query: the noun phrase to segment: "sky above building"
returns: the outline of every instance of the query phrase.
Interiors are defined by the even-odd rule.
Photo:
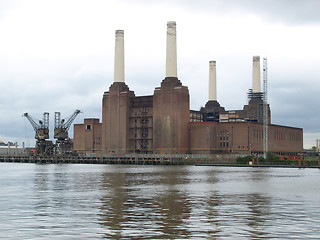
[[[207,102],[208,96],[209,60],[217,61],[217,97],[220,104],[228,110],[242,109],[247,102],[247,92],[252,86],[252,57],[256,55],[268,58],[268,98],[271,109],[271,122],[275,124],[304,128],[304,148],[310,148],[320,136],[320,112],[317,107],[320,101],[320,13],[320,1],[316,0],[172,0],[151,1],[145,0],[0,0],[0,139],[4,141],[25,142],[27,146],[33,146],[35,142],[33,129],[27,120],[21,116],[26,112],[36,119],[41,119],[44,112],[50,112],[50,137],[53,138],[54,112],[61,112],[62,118],[70,116],[77,109],[81,109],[83,113],[76,118],[75,123],[82,123],[84,118],[101,118],[101,103],[103,92],[108,90],[113,81],[115,29],[124,29],[125,49],[125,82],[136,95],[151,95],[165,77],[166,29],[167,21],[177,21],[177,31],[178,77],[184,85],[189,87],[191,109],[198,110]],[[73,136],[71,127],[69,135]]]

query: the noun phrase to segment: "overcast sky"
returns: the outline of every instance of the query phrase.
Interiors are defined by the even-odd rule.
[[[113,81],[113,67],[115,30],[123,29],[125,33],[125,80],[130,89],[137,95],[152,95],[155,87],[159,86],[165,74],[166,21],[177,21],[178,76],[184,85],[189,87],[191,109],[197,110],[206,103],[208,95],[208,82],[209,60],[217,60],[217,82],[218,102],[228,110],[241,109],[247,102],[247,93],[252,83],[252,56],[257,55],[268,58],[268,97],[271,109],[272,123],[304,128],[304,147],[308,148],[315,145],[316,138],[320,138],[320,112],[318,107],[320,102],[320,1],[316,0],[165,0],[158,1],[141,0],[0,0],[0,137],[3,141],[24,142],[31,147],[35,144],[33,128],[22,115],[25,111],[35,118],[41,119],[43,112],[50,112],[50,137],[53,138],[54,112],[60,111],[63,118],[70,116],[76,108],[84,112],[76,118],[75,123],[83,123],[84,118],[101,118],[101,103],[103,92],[108,90]]]

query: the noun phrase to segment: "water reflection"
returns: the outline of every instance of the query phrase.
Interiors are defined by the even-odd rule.
[[[123,230],[123,225],[126,221],[124,216],[124,212],[127,207],[126,205],[127,201],[127,190],[124,186],[126,185],[126,173],[119,173],[113,173],[103,174],[103,182],[102,186],[103,196],[101,200],[102,204],[101,209],[100,219],[100,223],[107,227],[109,231],[106,232],[105,235],[106,238],[114,238],[121,239]]]
[[[271,198],[259,193],[239,194],[232,194],[222,193],[215,188],[215,184],[219,183],[222,172],[209,170],[198,172],[182,168],[178,169],[170,168],[157,168],[156,171],[110,172],[103,174],[103,183],[102,187],[105,194],[101,200],[102,203],[100,221],[107,229],[104,238],[159,239],[190,238],[226,238],[237,235],[241,237],[258,238],[268,237],[268,233],[265,229],[272,219],[270,209]],[[266,182],[268,174],[256,172],[246,173],[246,178],[255,183]]]
[[[47,211],[46,210],[49,206],[49,194],[48,196],[50,182],[49,181],[49,172],[47,168],[44,168],[38,165],[37,164],[36,169],[34,176],[34,185],[35,201],[34,205],[35,211],[35,216],[45,216]]]
[[[5,230],[7,239],[23,239],[26,235],[31,239],[189,239],[272,239],[277,238],[286,239],[317,238],[320,230],[320,187],[317,183],[320,179],[318,171],[283,169],[264,169],[180,166],[175,167],[151,166],[69,165],[20,165],[21,169],[13,170],[12,174],[2,171],[0,175],[1,191],[2,196],[0,208],[3,215],[0,222],[0,228]],[[2,184],[8,179],[8,184]]]
[[[97,199],[99,199],[99,192],[96,192],[96,187],[95,183],[100,182],[99,177],[93,175],[89,172],[84,171],[80,172],[67,165],[36,165],[34,173],[34,187],[32,200],[33,210],[33,216],[30,216],[31,221],[28,227],[36,230],[32,239],[43,239],[43,237],[54,233],[54,239],[70,239],[71,235],[80,234],[81,237],[90,236],[94,237],[100,234],[97,230],[96,223],[97,209]],[[76,228],[82,229],[77,233],[74,229]]]
[[[249,194],[247,197],[247,203],[250,211],[247,217],[247,222],[249,229],[248,228],[250,238],[254,239],[269,238],[268,234],[270,234],[266,231],[266,227],[270,225],[270,221],[272,221],[272,219],[270,209],[269,205],[270,207],[271,202],[270,198],[263,196],[264,195],[253,193],[255,194]]]
[[[175,237],[175,236],[179,236],[183,238],[188,238],[190,233],[189,229],[185,227],[185,223],[190,216],[191,210],[190,205],[188,201],[188,196],[176,189],[170,189],[157,197],[153,202],[157,209],[157,215],[155,219],[156,223],[159,225],[159,229],[164,239],[171,239]]]
[[[160,172],[143,172],[125,173],[121,172],[111,173],[105,173],[103,176],[104,183],[102,187],[105,194],[101,200],[102,203],[100,221],[108,230],[105,234],[105,238],[120,238],[125,237],[133,239],[158,238],[171,238],[179,234],[184,236],[188,236],[187,231],[182,225],[184,218],[187,218],[190,211],[188,207],[186,196],[181,195],[180,191],[176,189],[177,183],[181,184],[184,180],[183,173],[177,174],[173,171],[160,170]]]

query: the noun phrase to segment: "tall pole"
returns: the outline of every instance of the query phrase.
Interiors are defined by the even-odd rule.
[[[122,30],[116,30],[115,37],[115,47],[114,66],[114,82],[124,82],[125,77],[124,70],[124,31]]]
[[[268,72],[267,61],[267,57],[263,58],[263,121],[264,139],[264,158],[266,158],[266,154],[268,150],[268,109],[268,101],[267,97],[268,93],[267,87],[268,83],[267,84],[268,76]]]
[[[177,55],[176,36],[176,22],[172,21],[168,21],[170,22],[167,22],[167,37],[166,56],[166,77],[177,77]]]

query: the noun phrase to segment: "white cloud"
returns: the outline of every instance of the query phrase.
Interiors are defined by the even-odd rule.
[[[44,111],[50,111],[52,117],[55,110],[67,115],[79,107],[84,113],[78,117],[79,121],[88,117],[101,117],[101,100],[103,92],[107,90],[113,81],[114,33],[116,29],[125,29],[126,83],[138,95],[150,95],[165,76],[165,44],[166,21],[177,20],[178,62],[178,74],[183,84],[189,87],[192,109],[199,109],[207,101],[208,61],[217,60],[218,96],[219,103],[227,109],[241,109],[246,102],[246,94],[251,85],[251,67],[253,55],[267,56],[269,68],[269,97],[272,113],[272,121],[277,124],[302,127],[309,132],[320,132],[318,125],[320,114],[315,111],[320,98],[316,91],[319,87],[320,74],[318,70],[320,59],[320,23],[317,1],[236,1],[232,0],[168,1],[123,0],[119,1],[88,0],[53,1],[31,0],[27,1],[0,1],[0,79],[1,83],[0,94],[1,129],[0,134],[7,139],[18,137],[23,138],[21,130],[24,126],[20,117],[23,112],[28,112],[34,116],[41,117]],[[309,143],[314,135],[308,135]]]

